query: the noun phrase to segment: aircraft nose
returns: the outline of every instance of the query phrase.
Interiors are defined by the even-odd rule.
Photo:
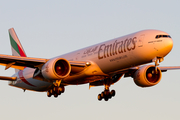
[[[172,51],[173,45],[173,40],[170,38],[169,38],[166,43],[167,47],[167,51],[168,49],[170,53],[171,49]]]
[[[160,57],[164,57],[172,50],[173,46],[173,40],[170,38],[165,38],[164,40],[163,38],[161,42],[157,42],[156,47],[155,47],[157,51],[157,56]]]
[[[163,46],[164,49],[163,50],[164,55],[166,55],[172,50],[173,46],[173,41],[170,37],[169,39],[163,40],[164,45],[163,43],[164,48]]]

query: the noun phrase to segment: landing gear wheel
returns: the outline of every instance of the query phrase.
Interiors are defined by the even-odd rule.
[[[103,99],[105,95],[104,96],[104,92],[103,93],[102,91],[101,96]]]
[[[112,97],[110,93],[108,97],[110,100]]]
[[[104,99],[106,101],[108,101],[109,97],[108,99],[108,96],[105,96]]]
[[[49,90],[47,93],[48,98],[49,97],[53,96],[52,95]]]
[[[61,92],[59,91],[58,95],[61,95]]]
[[[54,95],[54,92],[51,88],[50,93],[50,94]]]
[[[115,90],[111,90],[111,96],[114,97],[115,95]]]
[[[57,98],[58,96],[57,92],[56,94],[55,92],[54,97]]]
[[[64,85],[63,87],[59,87],[59,91],[62,93],[64,93],[65,90]]]
[[[110,91],[108,90],[106,90],[104,91],[105,97],[110,98],[111,96]]]
[[[57,93],[59,96],[60,92],[59,87],[54,87],[53,89],[55,93]]]
[[[101,94],[98,95],[98,100],[101,101],[102,99]]]
[[[104,91],[105,96],[108,96],[109,95],[109,91],[107,90]]]

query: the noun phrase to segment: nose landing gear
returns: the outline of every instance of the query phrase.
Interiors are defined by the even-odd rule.
[[[165,59],[162,57],[156,57],[151,61],[155,62],[155,73],[157,74],[158,73],[157,68],[158,65],[159,67],[159,63],[163,61]]]

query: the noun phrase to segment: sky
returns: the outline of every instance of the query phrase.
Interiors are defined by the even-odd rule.
[[[19,0],[0,0],[0,54],[4,54],[11,55],[11,48],[9,40],[8,29],[12,27],[14,28],[26,52],[27,56],[39,58],[50,58],[92,45],[108,40],[145,29],[156,29],[164,31],[170,34],[173,40],[174,44],[173,48],[169,55],[166,56],[164,61],[159,66],[180,66],[180,58],[179,54],[180,50],[179,44],[180,20],[179,8],[180,1],[176,0],[147,0],[124,0],[126,1],[118,0],[64,0],[33,0],[29,1]],[[107,102],[97,100],[97,95],[103,91],[105,87],[94,87],[89,90],[89,84],[77,86],[67,86],[64,94],[63,94],[57,98],[48,98],[45,92],[35,92],[29,91],[23,92],[23,90],[8,85],[8,82],[4,81],[0,81],[0,119],[9,120],[15,119],[22,120],[48,120],[59,119],[68,120],[72,119],[77,120],[110,120],[108,119],[117,120],[123,119],[124,120],[163,120],[176,120],[180,119],[179,110],[180,112],[180,71],[176,70],[172,70],[162,74],[162,80],[158,85],[147,88],[141,88],[136,86],[132,78],[123,78],[109,88],[116,90],[116,96]],[[5,76],[10,76],[14,73],[14,69],[9,69],[5,71],[4,67],[0,67],[0,75]]]

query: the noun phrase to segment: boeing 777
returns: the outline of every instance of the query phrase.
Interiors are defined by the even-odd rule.
[[[141,87],[148,87],[153,86],[159,83],[161,79],[162,73],[168,70],[176,69],[180,69],[180,66],[168,67],[159,67],[159,63],[163,61],[165,56],[170,52],[173,46],[173,41],[171,37],[168,33],[162,31],[156,30],[145,30],[137,32],[121,37],[110,40],[63,55],[48,59],[37,58],[27,57],[25,52],[13,28],[9,29],[9,34],[12,52],[12,55],[6,55],[0,54],[0,65],[5,66],[5,70],[11,68],[15,68],[15,74],[10,77],[4,76],[0,76],[0,79],[10,81],[8,85],[20,88],[24,90],[29,90],[41,92],[47,92],[47,96],[50,97],[52,96],[57,97],[62,93],[64,93],[66,86],[71,85],[89,84],[89,87],[96,86],[104,86],[104,91],[98,95],[98,101],[103,99],[107,101],[115,96],[115,90],[109,90],[110,86],[120,80],[122,76],[127,77],[133,77],[135,84]]]

